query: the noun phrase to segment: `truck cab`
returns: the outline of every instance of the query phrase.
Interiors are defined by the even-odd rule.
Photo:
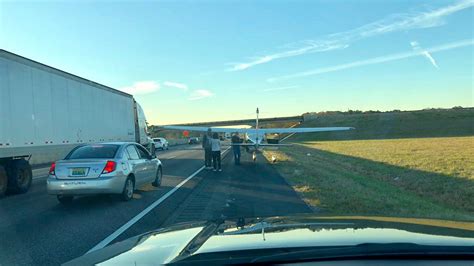
[[[134,101],[135,109],[135,134],[136,142],[144,146],[149,150],[152,155],[155,155],[155,148],[154,143],[148,131],[148,129],[146,117],[144,112],[142,108],[138,102]]]

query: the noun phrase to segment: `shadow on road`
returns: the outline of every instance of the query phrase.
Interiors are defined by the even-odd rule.
[[[208,169],[200,175],[202,180],[192,190],[176,212],[164,223],[168,226],[183,222],[222,219],[231,219],[278,216],[313,212],[306,204],[261,154],[256,163],[252,162],[251,155],[242,152],[242,165],[234,165],[231,152],[223,161],[223,172],[214,172]]]

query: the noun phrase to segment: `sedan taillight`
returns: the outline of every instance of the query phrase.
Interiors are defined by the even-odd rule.
[[[116,167],[116,162],[112,161],[107,161],[107,162],[103,170],[102,174],[105,174],[110,173],[114,171],[115,171]]]
[[[50,175],[55,175],[55,166],[56,166],[55,162],[53,162],[50,167],[49,172]]]

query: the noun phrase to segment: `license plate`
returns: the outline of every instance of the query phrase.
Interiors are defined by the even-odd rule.
[[[63,183],[63,186],[70,186],[85,185],[86,183],[87,182],[80,181],[67,181]]]
[[[73,168],[72,171],[71,175],[74,176],[85,176],[86,174],[86,168]]]

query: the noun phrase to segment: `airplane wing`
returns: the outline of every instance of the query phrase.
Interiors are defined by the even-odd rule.
[[[209,128],[211,128],[212,132],[223,133],[232,133],[236,132],[241,133],[246,133],[250,132],[255,129],[238,128],[220,127],[207,127],[187,126],[163,126],[161,127],[165,129],[178,130],[197,131],[198,132],[207,132]]]
[[[238,146],[249,147],[253,147],[256,145],[253,143],[233,143],[229,146]]]
[[[315,127],[313,128],[262,128],[258,129],[258,134],[259,133],[268,134],[280,133],[278,134],[297,133],[320,132],[329,131],[342,131],[355,129],[352,127]],[[207,127],[185,126],[161,126],[166,129],[179,130],[186,130],[191,131],[206,132],[210,128],[211,128],[212,132],[223,133],[232,133],[236,132],[241,133],[256,133],[257,130],[253,128],[238,128],[220,127]]]
[[[279,133],[277,134],[297,133],[304,133],[315,132],[336,131],[342,131],[356,129],[352,127],[316,127],[312,128],[262,128],[257,131],[267,134],[272,134]]]

